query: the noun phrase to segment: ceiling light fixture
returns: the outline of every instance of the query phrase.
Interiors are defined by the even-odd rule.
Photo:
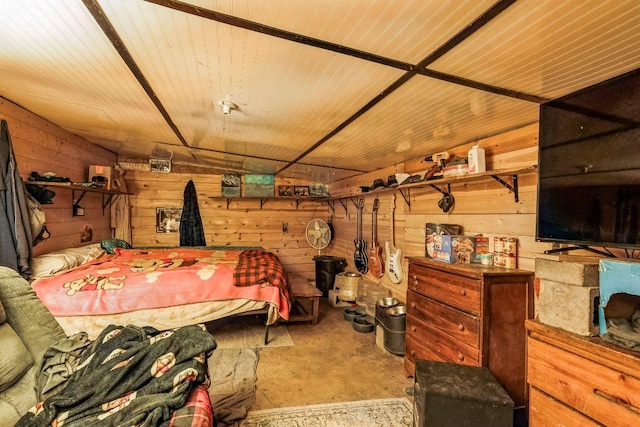
[[[231,114],[231,111],[237,109],[237,105],[229,101],[221,100],[217,102],[219,106],[220,105],[222,109],[223,115],[227,115]]]

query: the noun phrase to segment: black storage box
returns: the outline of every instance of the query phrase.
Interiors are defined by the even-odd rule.
[[[494,377],[486,367],[475,367],[450,363],[421,360],[416,360],[414,392],[414,427],[513,427],[513,419],[514,403]]]

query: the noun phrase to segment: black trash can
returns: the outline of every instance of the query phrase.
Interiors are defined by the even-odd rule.
[[[329,290],[333,289],[336,274],[343,272],[347,264],[346,259],[344,258],[332,256],[326,256],[318,255],[313,258],[316,266],[315,270],[316,276],[316,287],[322,292],[324,297],[328,297]]]

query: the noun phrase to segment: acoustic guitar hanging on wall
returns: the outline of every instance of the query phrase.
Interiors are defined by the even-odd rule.
[[[400,249],[395,246],[394,219],[395,199],[395,195],[393,195],[390,205],[391,231],[391,241],[385,241],[386,266],[385,264],[387,274],[390,280],[394,283],[400,283],[403,279],[403,274],[401,260],[402,253]]]
[[[364,204],[364,199],[361,198],[357,207],[357,237],[354,241],[355,245],[354,258],[354,262],[357,270],[362,274],[366,274],[368,270],[368,259],[366,247],[366,241],[362,239],[362,212]]]
[[[377,238],[377,213],[379,206],[379,200],[377,197],[374,201],[372,215],[372,239],[369,260],[369,270],[373,276],[379,278],[384,275],[384,264],[382,260],[382,248],[378,245]]]

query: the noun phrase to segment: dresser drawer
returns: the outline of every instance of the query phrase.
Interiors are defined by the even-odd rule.
[[[424,341],[418,336],[410,334],[407,334],[405,338],[405,345],[406,349],[404,361],[405,371],[408,376],[415,376],[415,360],[420,359],[438,361],[446,362],[446,360],[436,353],[432,351],[424,345]]]
[[[555,427],[559,426],[568,427],[599,427],[603,425],[598,423],[565,405],[561,402],[533,387],[531,387],[529,395],[529,427]]]
[[[437,355],[438,359],[430,358],[426,354],[418,358],[423,358],[429,360],[437,360],[473,366],[478,366],[479,356],[480,353],[478,347],[469,345],[463,342],[457,340],[447,333],[432,326],[411,315],[407,315],[407,333],[405,339],[415,340],[419,342],[419,346],[425,349],[430,353]],[[414,333],[414,327],[416,332]]]
[[[539,340],[532,338],[528,338],[528,383],[538,389],[600,423],[609,426],[640,426],[640,379],[621,372]]]
[[[408,290],[406,304],[409,315],[416,317],[428,324],[430,324],[443,331],[460,341],[475,347],[479,347],[479,337],[480,319],[476,316],[464,312]],[[417,325],[412,327],[417,329]]]
[[[427,268],[422,266],[411,264],[409,272],[408,290],[427,296],[446,304],[471,313],[477,315],[481,313],[481,299],[480,284],[479,280],[458,275]]]

